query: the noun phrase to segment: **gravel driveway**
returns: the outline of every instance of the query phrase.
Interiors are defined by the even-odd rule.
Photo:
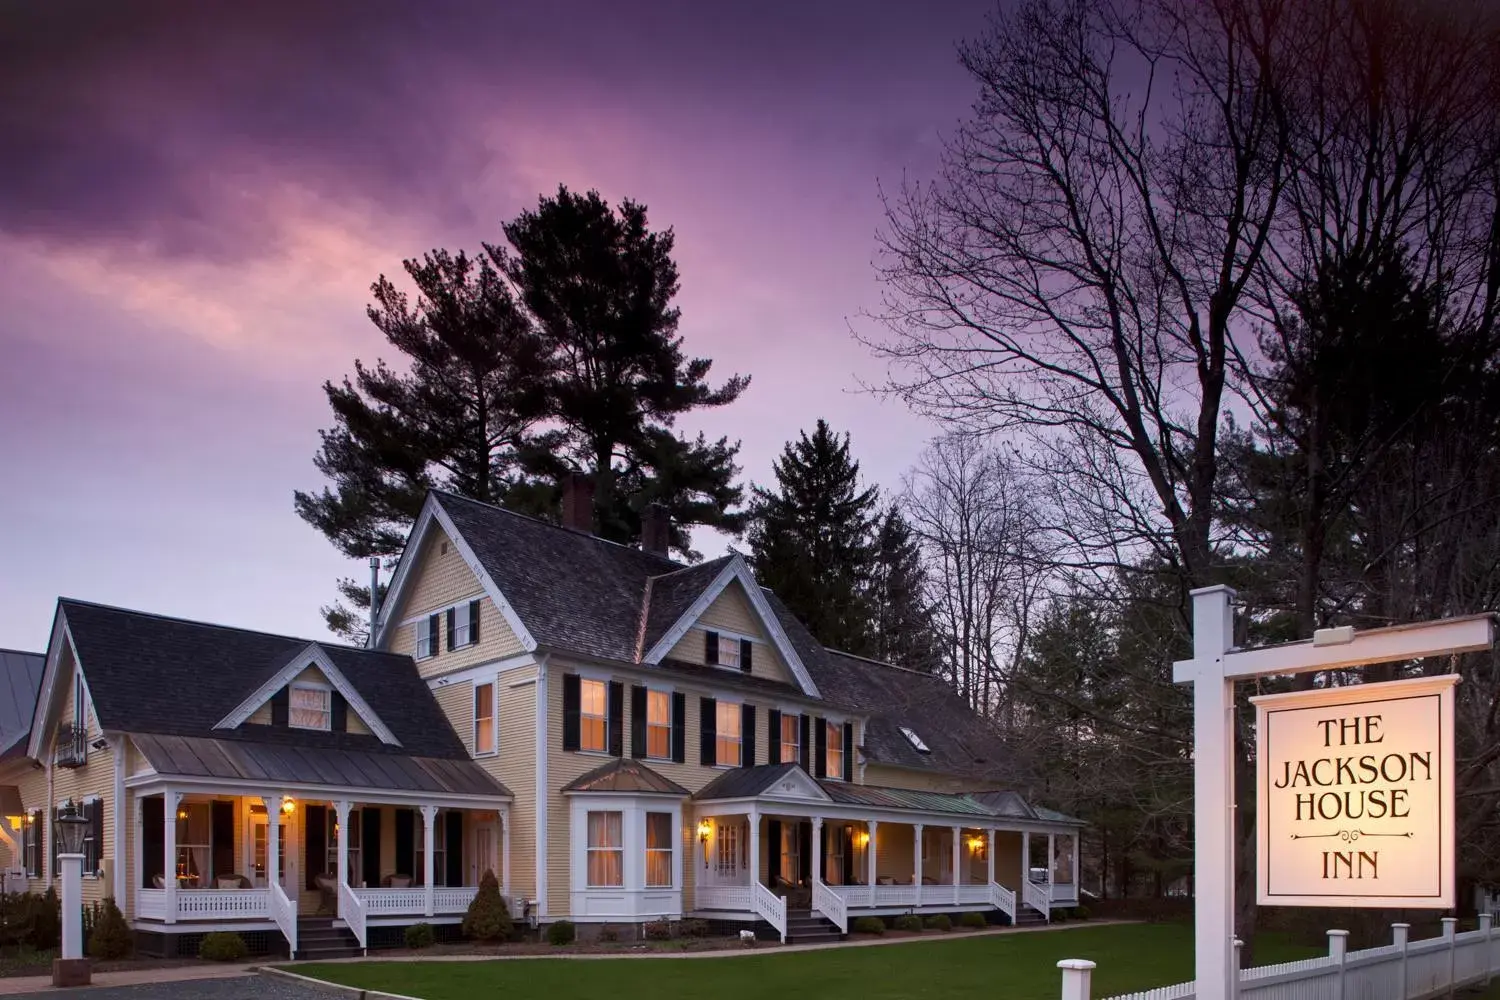
[[[95,987],[71,990],[49,990],[40,993],[18,994],[25,997],[46,997],[58,1000],[331,1000],[336,993],[313,988],[281,978],[251,974],[242,977],[165,982],[131,986]]]

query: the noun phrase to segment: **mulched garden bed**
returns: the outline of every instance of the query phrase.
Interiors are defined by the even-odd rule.
[[[0,951],[0,978],[49,975],[56,952],[52,950],[37,951],[29,948],[7,948]],[[208,964],[196,959],[177,958],[173,959],[149,958],[144,957],[109,961],[96,961],[91,965],[94,973],[175,968]]]

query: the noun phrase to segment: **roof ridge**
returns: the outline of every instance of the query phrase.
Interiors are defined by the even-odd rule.
[[[658,556],[636,546],[606,538],[595,534],[552,522],[539,517],[512,510],[499,504],[478,500],[438,488],[430,488],[431,493],[479,506],[531,522],[543,527],[572,534],[589,540],[613,546],[651,558],[662,560],[681,569],[692,568],[692,564],[682,565],[667,556]]]
[[[936,675],[929,672],[903,666],[885,661],[850,653],[830,646],[823,646],[823,650],[837,655],[886,668],[920,676],[931,677]]]
[[[402,655],[350,644],[235,626],[130,608],[70,597],[58,597],[59,603],[77,605],[162,621],[257,635],[307,644],[314,644],[334,649],[388,656]]]
[[[728,562],[734,558],[738,553],[730,553],[719,557],[699,563],[682,565],[672,571],[648,576],[648,582],[660,579],[693,570],[700,570],[718,563]]]
[[[636,662],[644,660],[645,645],[649,621],[653,583],[656,577],[648,576],[643,587],[643,599],[640,617],[637,630],[635,656]]]

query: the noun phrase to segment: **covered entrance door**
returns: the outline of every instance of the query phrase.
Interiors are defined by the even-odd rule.
[[[469,866],[470,878],[469,885],[477,885],[486,871],[493,872],[498,880],[500,873],[499,859],[495,855],[497,825],[492,819],[474,823],[471,828],[471,840],[469,858],[473,859]]]
[[[266,888],[270,884],[268,876],[269,848],[269,824],[265,807],[259,804],[252,804],[249,809],[246,842],[249,852],[246,869],[255,888]],[[292,848],[295,842],[290,826],[294,817],[283,814],[278,825],[279,857],[279,881],[283,891],[293,898],[297,894],[296,871],[296,860]]]

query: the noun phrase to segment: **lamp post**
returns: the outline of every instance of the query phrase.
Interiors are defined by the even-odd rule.
[[[61,894],[62,926],[61,955],[53,962],[53,983],[55,987],[70,987],[87,985],[92,981],[89,960],[83,956],[81,877],[84,837],[90,821],[81,815],[75,802],[70,798],[59,811],[56,819],[61,850],[58,855],[62,878]]]

